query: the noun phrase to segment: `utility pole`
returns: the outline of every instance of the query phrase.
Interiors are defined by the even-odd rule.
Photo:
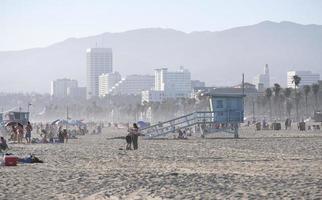
[[[253,122],[255,122],[255,106],[254,97],[252,97],[252,112],[253,118]]]
[[[28,102],[27,108],[27,112],[30,112],[30,106],[33,104],[29,103]]]
[[[69,115],[68,104],[66,107],[66,131],[68,128],[68,123]]]
[[[27,108],[28,116],[28,121],[30,121],[30,107],[32,104],[28,102]]]
[[[243,96],[245,93],[245,89],[244,76],[244,72],[242,75],[242,92]]]

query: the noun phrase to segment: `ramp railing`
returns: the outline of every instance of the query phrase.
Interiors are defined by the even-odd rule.
[[[191,127],[196,125],[222,123],[239,123],[240,119],[241,113],[239,113],[236,118],[236,111],[227,111],[219,113],[203,111],[204,112],[196,112],[192,113],[179,117],[163,122],[158,123],[140,130],[142,134],[144,134],[146,139],[153,138],[163,136],[164,136],[170,133],[174,133],[181,129]],[[229,117],[224,118],[221,116],[225,116],[224,115]],[[231,115],[232,112],[235,115]],[[230,119],[229,116],[233,116]],[[225,119],[224,121],[222,120]]]

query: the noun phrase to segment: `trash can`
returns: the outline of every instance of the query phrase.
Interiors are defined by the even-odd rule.
[[[305,131],[305,122],[299,122],[298,127],[300,131]]]
[[[262,123],[258,122],[254,125],[256,126],[256,130],[259,131],[261,130],[261,124]]]

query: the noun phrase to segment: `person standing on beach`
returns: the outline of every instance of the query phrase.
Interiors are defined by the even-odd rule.
[[[25,129],[26,131],[25,138],[27,142],[27,143],[31,143],[31,131],[33,130],[31,125],[30,122],[28,122],[26,128]]]
[[[19,144],[22,143],[22,139],[24,134],[23,125],[18,124],[17,133],[18,142]]]
[[[15,126],[13,125],[12,124],[11,131],[11,135],[10,140],[15,141],[17,141],[18,140],[17,135],[17,130]]]
[[[68,142],[68,133],[67,129],[63,129],[63,135],[62,133],[63,137],[63,142],[66,143]]]
[[[138,149],[138,143],[139,129],[136,123],[134,123],[133,126],[130,131],[132,137],[133,149],[136,150]]]

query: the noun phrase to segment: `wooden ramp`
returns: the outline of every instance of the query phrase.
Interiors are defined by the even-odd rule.
[[[226,132],[234,134],[234,138],[238,138],[238,129],[240,118],[242,115],[242,113],[238,114],[236,119],[236,111],[226,111],[224,112],[196,112],[192,113],[176,118],[163,122],[146,127],[140,130],[142,134],[144,134],[146,139],[150,139],[165,136],[170,133],[175,133],[183,129],[192,127],[199,126],[203,137],[210,133],[220,132]],[[225,122],[221,121],[223,115],[228,116]],[[219,123],[222,126],[218,127]]]

